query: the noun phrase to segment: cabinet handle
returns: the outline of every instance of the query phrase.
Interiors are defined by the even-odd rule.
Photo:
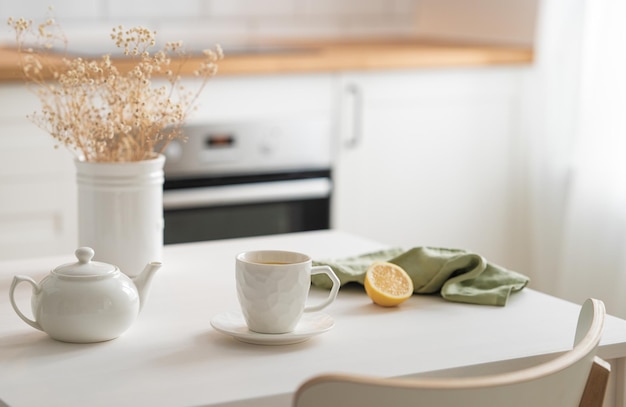
[[[353,149],[357,147],[362,140],[363,134],[362,124],[363,102],[363,94],[359,86],[353,83],[346,85],[346,92],[350,98],[351,102],[352,112],[351,118],[352,122],[351,133],[351,137],[345,141],[345,147],[349,149]]]

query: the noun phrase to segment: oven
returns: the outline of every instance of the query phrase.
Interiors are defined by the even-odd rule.
[[[331,163],[331,132],[329,119],[308,117],[279,120],[256,120],[244,123],[189,124],[183,130],[185,139],[172,141],[166,150],[165,178],[163,198],[164,210],[164,243],[168,244],[294,232],[329,228],[332,190]]]

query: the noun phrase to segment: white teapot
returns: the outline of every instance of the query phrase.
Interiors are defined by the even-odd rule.
[[[132,279],[125,275],[115,266],[106,263],[91,261],[94,255],[94,250],[88,247],[81,247],[74,252],[79,262],[61,265],[55,269],[39,283],[26,276],[15,276],[10,289],[10,300],[15,311],[21,319],[31,326],[46,333],[54,339],[66,342],[85,343],[106,341],[116,338],[126,331],[134,322],[146,300],[151,280],[154,274],[162,265],[157,262],[149,263],[140,275]],[[34,320],[27,317],[19,309],[14,298],[15,287],[22,282],[28,282],[33,288],[31,303]]]

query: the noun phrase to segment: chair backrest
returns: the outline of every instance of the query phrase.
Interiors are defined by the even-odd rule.
[[[294,396],[293,403],[294,407],[402,407],[406,406],[469,407],[499,406],[516,407],[539,406],[553,407],[557,406],[574,407],[581,405],[585,399],[592,402],[585,406],[601,405],[609,373],[597,375],[591,380],[592,366],[606,373],[606,364],[594,363],[595,353],[603,331],[605,312],[604,304],[600,300],[590,299],[583,304],[579,317],[573,349],[562,354],[544,363],[520,370],[499,374],[472,377],[448,378],[390,379],[341,374],[328,374],[315,377],[302,384]],[[605,386],[599,391],[586,387],[588,380],[595,385]]]

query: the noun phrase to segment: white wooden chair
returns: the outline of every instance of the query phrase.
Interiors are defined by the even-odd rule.
[[[602,406],[611,366],[595,356],[604,325],[605,309],[601,300],[589,299],[583,305],[579,316],[573,349],[562,354],[544,363],[520,370],[498,374],[471,377],[449,378],[389,379],[340,374],[330,374],[317,376],[303,383],[297,391],[293,400],[294,407],[395,407],[414,406],[451,407],[519,406],[530,407],[553,407]]]

